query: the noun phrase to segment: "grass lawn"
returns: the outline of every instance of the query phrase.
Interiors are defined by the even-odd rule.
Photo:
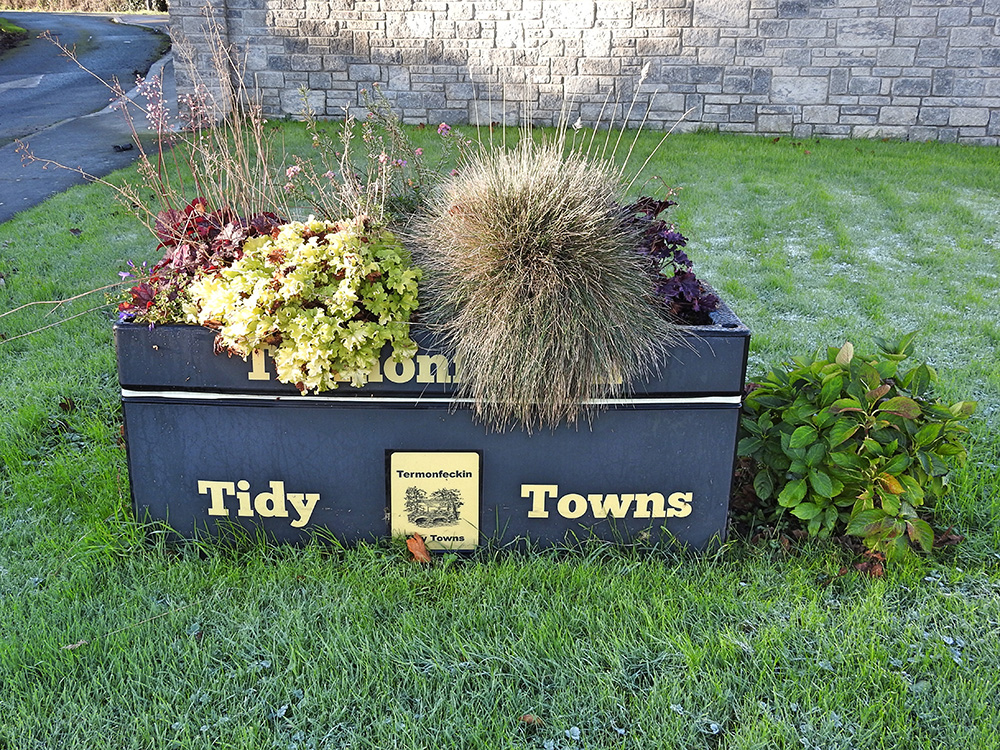
[[[99,294],[56,310],[37,305],[0,319],[0,479],[0,748],[751,748],[1000,748],[1000,412],[1000,150],[939,144],[749,138],[694,134],[670,136],[646,171],[682,190],[673,217],[688,237],[697,272],[717,287],[753,332],[749,378],[794,355],[850,340],[864,352],[874,336],[893,337],[919,327],[918,354],[938,368],[944,399],[976,399],[969,463],[952,475],[953,491],[935,510],[935,528],[956,527],[965,542],[889,568],[881,579],[856,572],[850,554],[834,543],[727,542],[716,554],[690,557],[598,547],[527,554],[482,552],[468,559],[439,558],[431,567],[411,564],[397,542],[348,549],[318,544],[303,549],[164,544],[132,523],[109,312]],[[0,226],[0,313],[33,301],[64,299],[115,280],[127,261],[157,260],[153,240],[101,185],[70,190]],[[80,316],[24,339],[16,335],[79,312]],[[290,149],[302,144],[300,127],[284,125]]]

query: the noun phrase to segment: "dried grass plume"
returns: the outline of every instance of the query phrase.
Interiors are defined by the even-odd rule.
[[[529,431],[578,420],[597,400],[618,395],[628,383],[656,371],[666,348],[678,342],[678,329],[666,321],[651,300],[649,282],[640,265],[633,231],[622,219],[619,170],[605,162],[565,148],[560,140],[538,143],[526,132],[515,147],[486,149],[469,159],[433,200],[428,212],[416,220],[412,237],[416,261],[424,271],[422,295],[425,322],[438,332],[461,363],[461,397],[471,398],[481,419],[498,431],[518,423]]]

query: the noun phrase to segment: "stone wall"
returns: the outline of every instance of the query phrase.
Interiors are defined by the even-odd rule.
[[[318,115],[337,116],[360,101],[360,91],[376,82],[410,122],[516,121],[517,112],[527,105],[534,123],[551,123],[563,115],[589,123],[645,119],[645,128],[706,128],[729,132],[815,136],[892,137],[996,145],[1000,140],[1000,0],[384,0],[209,0],[224,37],[245,55],[247,78],[258,87],[269,115],[301,113],[303,88]],[[212,44],[204,32],[205,0],[171,0],[172,34],[194,49],[198,67],[205,69]],[[179,90],[190,87],[191,75],[178,70]]]

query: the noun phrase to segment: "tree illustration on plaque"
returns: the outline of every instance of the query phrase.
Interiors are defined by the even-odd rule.
[[[463,504],[460,490],[445,488],[440,488],[428,494],[425,490],[415,486],[409,486],[405,493],[404,508],[409,522],[417,527],[424,528],[455,525],[459,520],[459,509]]]

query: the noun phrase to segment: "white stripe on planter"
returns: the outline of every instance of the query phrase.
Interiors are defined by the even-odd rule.
[[[432,405],[471,404],[475,400],[443,397],[347,396],[274,395],[266,394],[246,394],[181,391],[142,391],[122,389],[122,399],[149,398],[174,400],[229,401],[227,400],[305,403],[360,404],[398,404],[403,405],[428,404]],[[740,406],[743,397],[739,395],[724,396],[713,395],[696,397],[599,399],[585,401],[585,405],[602,406],[624,406],[721,405]]]

